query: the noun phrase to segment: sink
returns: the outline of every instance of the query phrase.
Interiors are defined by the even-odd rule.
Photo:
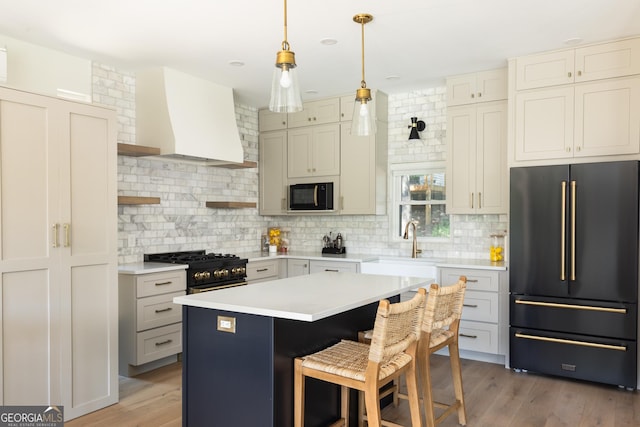
[[[436,260],[420,258],[384,257],[379,258],[361,263],[361,272],[367,274],[420,277],[431,278],[435,283],[437,280],[437,273]]]

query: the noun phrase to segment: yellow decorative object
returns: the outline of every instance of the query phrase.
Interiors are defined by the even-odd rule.
[[[268,229],[269,242],[271,246],[272,245],[277,246],[278,250],[280,249],[281,245],[281,231],[279,227],[272,227]]]
[[[504,260],[504,235],[500,234],[491,235],[492,242],[490,248],[490,261],[495,262],[499,262]]]

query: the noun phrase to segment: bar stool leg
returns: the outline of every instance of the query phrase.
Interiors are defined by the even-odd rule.
[[[294,427],[304,427],[304,407],[305,385],[305,379],[302,373],[302,359],[296,358],[294,362]]]
[[[423,404],[425,409],[426,423],[427,427],[435,427],[435,413],[434,409],[432,389],[430,367],[430,356],[428,352],[423,358],[423,362],[420,368],[422,379]]]
[[[461,365],[460,361],[458,343],[455,342],[450,344],[449,349],[453,381],[455,396],[458,403],[458,411],[459,424],[466,425],[466,412],[464,400],[463,388],[462,384]]]

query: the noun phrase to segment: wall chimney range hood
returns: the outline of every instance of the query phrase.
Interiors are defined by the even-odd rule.
[[[237,126],[232,89],[165,67],[139,71],[136,76],[136,139],[138,144],[160,148],[161,156],[166,156],[209,164],[240,163],[244,161],[243,149]]]

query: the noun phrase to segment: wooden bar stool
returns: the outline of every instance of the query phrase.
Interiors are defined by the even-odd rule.
[[[377,427],[381,425],[379,402],[379,388],[392,381],[402,374],[406,375],[412,426],[422,427],[417,386],[416,363],[417,342],[420,335],[426,296],[426,290],[420,289],[414,298],[408,301],[392,304],[387,300],[380,301],[375,320],[372,339],[370,345],[353,341],[344,340],[328,348],[307,356],[296,358],[294,362],[294,427],[304,427],[304,404],[305,378],[310,377],[341,385],[342,418],[335,425],[349,426],[349,388],[364,392],[366,409],[369,416],[369,425]]]
[[[448,416],[457,410],[459,424],[466,425],[466,417],[458,343],[459,327],[467,281],[466,276],[461,276],[456,284],[448,286],[431,285],[427,299],[421,337],[418,346],[418,369],[420,374],[427,427],[433,427],[441,422]],[[455,396],[455,401],[450,404],[434,402],[431,383],[430,356],[437,351],[448,346]],[[436,418],[434,408],[444,409],[443,413]],[[405,394],[398,393],[399,398],[408,398]]]

